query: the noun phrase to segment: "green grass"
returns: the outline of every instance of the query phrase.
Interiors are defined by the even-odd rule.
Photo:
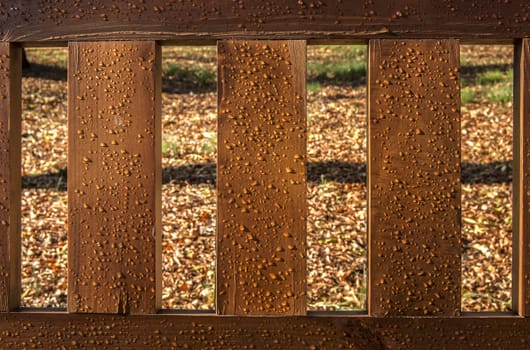
[[[328,182],[325,176],[325,175],[322,174],[320,177],[320,186],[327,186]]]
[[[487,88],[485,91],[486,99],[491,102],[508,103],[512,101],[513,97],[513,88],[511,83],[503,83]]]
[[[460,58],[460,64],[462,67],[467,66],[475,66],[480,65],[480,61],[475,58],[472,58],[464,55],[461,55]]]
[[[463,105],[468,104],[474,102],[476,97],[476,93],[468,87],[464,87],[461,91],[461,104]]]
[[[204,140],[203,138],[202,151],[205,153],[212,154],[210,153],[215,153],[217,148],[217,136],[216,132],[211,131],[213,132],[203,132]]]
[[[37,62],[42,65],[54,66],[62,68],[66,68],[67,64],[68,54],[68,48],[28,48],[25,49],[28,60],[32,63]]]
[[[170,153],[178,156],[178,140],[176,136],[172,135],[164,135],[163,139],[162,140],[162,154],[166,155]]]
[[[360,82],[361,80],[365,80],[367,73],[367,65],[366,61],[367,53],[366,46],[336,45],[329,45],[325,46],[317,46],[309,48],[307,72],[308,80],[313,85],[308,87],[308,91],[316,90],[323,84],[340,84]]]
[[[322,46],[329,49],[334,53],[345,58],[357,60],[366,60],[367,48],[363,45],[357,45],[353,46],[349,45],[331,45],[327,46]]]
[[[169,83],[171,85],[177,88],[181,88],[192,87],[198,89],[213,88],[216,84],[216,71],[211,69],[195,66],[186,66],[175,64],[169,64],[164,70],[164,77]]]
[[[313,81],[321,82],[332,81],[340,83],[352,83],[358,80],[365,78],[367,73],[367,69],[366,62],[355,61],[337,62],[326,60],[322,62],[309,62],[308,67],[308,77]]]
[[[487,71],[477,74],[475,81],[477,85],[492,85],[503,82],[504,83],[508,83],[512,81],[513,77],[513,71],[511,68],[508,72],[504,72],[500,70],[493,70]]]
[[[492,70],[480,73],[476,77],[475,81],[478,86],[483,88],[483,93],[486,100],[490,102],[505,103],[511,102],[513,97],[513,69],[504,72],[500,70]]]
[[[308,82],[306,86],[306,90],[309,92],[316,92],[320,90],[322,86],[321,85],[319,82]]]
[[[462,105],[480,101],[485,101],[493,103],[508,103],[512,101],[513,97],[513,68],[506,71],[496,69],[492,69],[471,76],[466,79],[462,79],[461,101]]]

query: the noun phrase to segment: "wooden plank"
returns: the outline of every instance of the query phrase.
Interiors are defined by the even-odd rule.
[[[460,243],[460,137],[459,46],[457,40],[375,40],[370,42],[369,103],[369,190],[370,194],[369,217],[369,310],[372,315],[457,315],[460,309],[461,272]]]
[[[527,0],[500,1],[496,0],[469,1],[465,0],[448,1],[428,0],[397,0],[393,1],[375,0],[361,4],[355,1],[330,0],[326,1],[293,1],[271,0],[264,4],[259,0],[240,2],[225,0],[168,1],[164,0],[118,2],[114,1],[82,2],[57,2],[7,0],[0,2],[0,39],[6,41],[34,42],[39,41],[94,40],[155,39],[159,40],[192,39],[252,38],[309,39],[354,38],[363,39],[403,37],[414,38],[475,38],[496,39],[521,38],[530,35],[530,7]]]
[[[530,316],[530,39],[524,39],[516,44],[514,63],[514,165],[513,173],[514,179],[514,235],[513,246],[513,305],[514,311],[523,316]]]
[[[306,143],[306,108],[305,104],[306,44],[302,41],[221,41],[218,46],[219,63],[218,178],[217,311],[221,314],[306,314],[306,265],[305,260],[306,242],[306,178],[305,165]]]
[[[69,98],[68,102],[69,124],[69,160],[68,168],[69,224],[68,247],[69,256],[68,297],[68,311],[73,312],[128,313],[153,313],[160,305],[161,228],[160,224],[161,158],[160,96],[161,92],[160,49],[154,42],[120,42],[80,43],[72,42],[69,47]]]
[[[144,315],[133,316],[33,313],[0,314],[0,342],[4,348],[13,350],[33,348],[44,349],[145,349],[149,350],[164,349],[371,349],[408,349],[413,350],[436,349],[527,349],[530,343],[530,318],[510,317],[413,318],[323,317],[234,317],[212,316]]]
[[[9,43],[0,43],[0,311],[6,311],[11,310],[19,306],[21,291],[20,268],[21,270],[20,251],[20,200],[21,178],[20,146],[21,142],[21,102],[22,50]]]

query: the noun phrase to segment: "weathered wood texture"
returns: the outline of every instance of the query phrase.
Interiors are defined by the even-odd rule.
[[[252,1],[212,0],[179,1],[157,0],[146,2],[141,0],[127,1],[31,1],[7,0],[0,3],[0,38],[5,41],[77,40],[111,39],[184,39],[253,38],[269,38],[273,37],[306,39],[398,37],[421,38],[521,38],[530,35],[530,6],[527,0],[500,1],[496,0],[471,1],[467,0],[442,1],[438,0],[377,0],[364,2],[336,0],[322,1],[274,0],[263,2],[258,0]]]
[[[530,316],[530,39],[524,39],[516,45],[514,81],[514,167],[514,218],[514,252],[513,291],[514,309],[521,315]]]
[[[113,349],[251,349],[363,349],[371,350],[394,349],[420,350],[455,349],[528,349],[530,342],[530,318],[483,318],[434,318],[302,317],[246,317],[153,315],[137,316],[12,313],[0,315],[0,345],[6,349]]]
[[[154,42],[116,42],[82,43],[71,42],[69,48],[69,98],[68,102],[69,124],[69,160],[68,169],[69,223],[68,310],[72,312],[135,313],[154,313],[161,302],[156,297],[160,282],[157,278],[161,264],[159,244],[161,239],[160,214],[161,168],[160,101],[161,86],[160,49]]]
[[[0,311],[6,311],[19,306],[20,294],[20,214],[20,192],[21,182],[20,173],[21,165],[20,142],[21,124],[20,120],[21,110],[21,49],[7,43],[0,43]]]
[[[461,270],[460,245],[460,135],[459,46],[456,40],[374,40],[370,42],[369,101],[369,182],[370,199],[369,212],[369,264],[370,268],[369,309],[371,315],[457,315],[460,309]]]
[[[218,219],[217,306],[219,314],[306,314],[306,266],[305,259],[306,243],[306,178],[305,165],[306,143],[306,102],[305,98],[306,44],[302,41],[221,41],[218,46],[219,63],[218,176]]]

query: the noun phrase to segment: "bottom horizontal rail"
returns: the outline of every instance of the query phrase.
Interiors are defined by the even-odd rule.
[[[156,315],[121,316],[96,314],[89,315],[58,313],[8,313],[0,315],[0,349],[150,349],[315,349],[455,349],[466,348],[489,349],[530,349],[530,319],[519,317],[441,317],[381,318],[363,316],[347,317],[255,317]]]

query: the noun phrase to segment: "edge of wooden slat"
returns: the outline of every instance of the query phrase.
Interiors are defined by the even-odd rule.
[[[525,219],[524,231],[518,241],[519,247],[519,255],[521,270],[519,278],[519,282],[524,289],[521,293],[520,299],[523,299],[524,304],[521,308],[521,311],[524,310],[524,316],[530,316],[530,191],[530,126],[530,39],[524,39],[522,47],[524,54],[524,72],[521,81],[520,90],[520,96],[522,105],[520,118],[525,125],[523,141],[525,145],[523,154],[525,162],[523,170],[525,175],[525,189],[526,199],[524,208],[526,209],[524,213]],[[525,197],[521,196],[520,200]]]
[[[154,190],[155,230],[155,285],[156,292],[155,307],[158,311],[162,306],[162,267],[163,263],[162,248],[162,240],[163,238],[162,225],[162,137],[162,51],[159,43],[155,42],[155,60],[153,72],[154,76],[154,102],[155,106],[154,129],[155,175]]]
[[[10,50],[11,54],[10,99],[10,129],[9,133],[10,143],[10,238],[11,242],[10,246],[11,254],[11,282],[9,307],[12,309],[19,306],[21,295],[21,109],[22,105],[21,101],[22,67],[22,49],[12,44]]]
[[[73,225],[79,225],[75,223],[70,218],[70,213],[73,206],[71,203],[72,197],[70,194],[70,189],[73,185],[73,179],[79,176],[77,167],[71,166],[75,161],[74,144],[77,136],[74,130],[75,126],[74,120],[75,110],[73,107],[75,102],[75,96],[77,92],[76,85],[71,77],[71,72],[74,72],[79,63],[79,46],[77,42],[68,42],[67,79],[67,136],[68,140],[67,145],[67,162],[68,166],[67,183],[68,210],[67,237],[68,252],[67,265],[67,309],[71,311],[74,310],[70,293],[73,288],[73,281],[72,270],[77,271],[79,267],[73,263],[79,261],[72,259],[73,253],[78,251],[79,241],[73,237]]]
[[[514,49],[514,63],[513,74],[514,78],[513,95],[513,162],[512,170],[513,186],[513,224],[512,271],[512,308],[516,313],[521,314],[520,295],[522,294],[519,290],[521,286],[520,279],[521,270],[519,266],[522,248],[519,242],[521,235],[521,228],[523,224],[523,187],[521,172],[523,168],[522,161],[523,163],[521,146],[524,144],[521,140],[523,129],[522,119],[519,113],[521,109],[519,105],[520,97],[521,46],[522,42],[515,42]]]
[[[372,176],[369,175],[372,173],[372,166],[370,161],[373,151],[371,146],[370,148],[370,141],[372,138],[372,128],[370,128],[370,121],[371,99],[372,92],[369,85],[372,80],[372,71],[370,68],[370,61],[380,61],[377,57],[371,57],[378,55],[379,50],[371,49],[375,45],[379,45],[379,40],[370,40],[367,46],[367,72],[366,99],[367,145],[366,177],[367,195],[367,217],[366,221],[367,225],[367,267],[368,271],[366,284],[367,288],[366,293],[366,306],[368,315],[373,315],[375,310],[372,304],[374,283],[373,283],[370,270],[373,263],[373,259],[369,249],[373,245],[372,220],[370,220],[370,213],[372,193]]]
[[[530,83],[530,38],[516,41],[514,53],[514,66],[513,141],[514,160],[513,165],[513,246],[512,291],[512,306],[514,311],[523,316],[530,316],[530,251],[529,247],[530,241],[530,198],[528,194],[530,190]]]
[[[3,125],[2,135],[5,139],[1,142],[8,147],[1,151],[7,153],[6,165],[2,163],[4,176],[2,186],[7,186],[2,190],[6,196],[3,200],[2,207],[8,213],[3,217],[2,230],[2,246],[4,257],[4,262],[8,265],[3,267],[6,275],[3,284],[0,306],[0,311],[8,311],[16,308],[20,305],[21,291],[21,245],[20,230],[21,220],[20,216],[21,170],[21,89],[22,67],[22,52],[21,47],[11,43],[0,43],[2,53],[7,61],[7,81],[3,87],[7,90],[5,96],[0,96],[3,99],[7,99],[7,109],[1,112],[8,114],[4,116],[5,125]]]

